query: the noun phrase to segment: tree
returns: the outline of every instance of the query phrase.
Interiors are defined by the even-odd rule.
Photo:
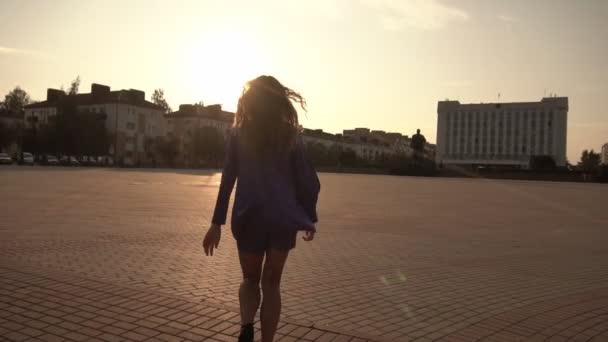
[[[585,150],[582,152],[581,159],[577,165],[577,168],[582,171],[587,173],[591,173],[596,172],[599,168],[601,159],[599,153],[595,153],[593,149],[589,150]]]
[[[78,94],[81,81],[80,76],[76,76],[78,77],[72,81],[68,90],[68,95],[74,95]]]
[[[105,123],[106,115],[101,113],[81,112],[70,98],[65,98],[58,104],[58,111],[54,122],[46,127],[50,129],[49,133],[39,134],[48,138],[50,143],[59,152],[71,155],[91,155],[95,156],[107,154],[109,149],[110,141]]]
[[[22,140],[22,150],[35,154],[39,154],[41,151],[41,145],[39,140],[38,132],[38,128],[35,126],[31,126],[33,127],[26,128],[23,133]]]
[[[170,166],[174,166],[175,159],[176,159],[179,151],[177,138],[173,136],[167,137],[158,137],[155,146],[157,150],[156,152],[161,155],[164,161]]]
[[[536,156],[531,156],[530,159],[530,168],[533,170],[548,170],[555,169],[556,165],[555,161],[553,157],[549,155],[538,155]]]
[[[59,152],[69,155],[75,155],[79,152],[77,147],[78,145],[77,134],[76,132],[78,128],[78,110],[75,104],[69,98],[63,97],[58,105],[55,120],[56,145]]]
[[[194,161],[196,166],[199,166],[201,163],[206,166],[218,166],[223,157],[224,153],[225,144],[223,136],[216,128],[204,126],[194,131],[190,146],[190,158]]]
[[[18,132],[18,128],[14,125],[8,125],[0,121],[0,150],[9,147],[13,143],[17,142]]]
[[[168,103],[167,102],[164,97],[164,90],[160,88],[159,89],[155,89],[152,95],[152,102],[161,107],[162,107],[164,112],[167,113],[171,112],[172,110]]]
[[[311,163],[315,166],[327,166],[329,163],[329,152],[326,146],[321,143],[317,142],[313,142],[311,141],[306,144],[305,152],[307,156]]]
[[[5,96],[4,105],[6,108],[8,110],[15,113],[18,113],[22,111],[24,106],[30,103],[31,101],[30,97],[27,92],[18,86],[17,86]]]
[[[342,150],[341,146],[337,144],[334,144],[329,147],[328,151],[327,160],[329,165],[334,166],[339,166],[340,161],[340,157]]]
[[[80,142],[76,153],[80,155],[94,156],[105,155],[108,153],[110,142],[109,135],[105,126],[105,114],[86,112],[81,112],[77,114],[76,130],[74,133],[76,140]]]
[[[37,145],[38,143],[37,153],[52,154],[57,154],[58,150],[57,145],[57,137],[55,123],[51,122],[45,125],[41,125],[37,133]]]
[[[339,158],[340,164],[343,166],[350,167],[354,167],[359,166],[360,162],[360,161],[355,151],[349,148],[343,150],[340,155]]]

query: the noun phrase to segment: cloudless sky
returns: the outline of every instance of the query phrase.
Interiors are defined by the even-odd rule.
[[[134,88],[144,90],[148,99],[155,88],[163,88],[171,107],[202,100],[207,104],[220,103],[228,110],[234,110],[244,81],[260,74],[272,74],[286,85],[302,93],[308,101],[310,111],[301,119],[304,126],[336,133],[345,128],[364,127],[411,134],[419,127],[430,141],[435,141],[437,101],[449,98],[467,102],[485,102],[502,101],[536,101],[551,93],[570,97],[568,155],[571,162],[577,161],[583,148],[599,149],[608,139],[608,118],[604,99],[608,92],[608,0],[571,0],[306,0],[259,0],[126,1],[122,0],[89,1],[69,0],[60,1],[2,0],[0,4],[0,95],[19,85],[26,89],[34,99],[45,100],[46,88],[65,86],[79,74],[82,79],[81,92],[89,92],[91,82],[106,84],[115,89]]]

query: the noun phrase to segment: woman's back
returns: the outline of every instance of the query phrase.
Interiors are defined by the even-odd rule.
[[[315,191],[319,186],[316,174],[305,171],[311,168],[305,157],[302,142],[298,137],[292,149],[280,152],[262,155],[257,154],[251,149],[246,146],[237,129],[234,129],[229,138],[222,182],[225,188],[237,179],[236,191],[233,212],[233,225],[239,225],[245,220],[267,225],[277,229],[290,229],[301,230],[312,229],[316,220],[316,212],[305,209],[315,207],[314,203],[308,203],[302,198],[298,198],[298,187],[309,188]],[[221,190],[214,219],[220,221],[222,214],[227,208],[228,189]],[[303,174],[308,174],[305,179]]]

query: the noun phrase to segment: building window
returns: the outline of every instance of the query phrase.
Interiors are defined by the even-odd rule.
[[[135,129],[135,124],[130,122],[128,122],[126,126],[128,128],[126,129],[133,130]]]

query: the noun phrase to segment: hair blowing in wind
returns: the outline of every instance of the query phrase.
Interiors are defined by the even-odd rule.
[[[275,78],[271,76],[261,76],[250,81],[245,85],[237,107],[234,126],[238,128],[247,146],[253,150],[258,156],[271,152],[281,152],[290,150],[294,143],[296,135],[300,130],[297,111],[291,101],[298,103],[302,109],[306,111],[306,101],[300,94],[282,84]]]

